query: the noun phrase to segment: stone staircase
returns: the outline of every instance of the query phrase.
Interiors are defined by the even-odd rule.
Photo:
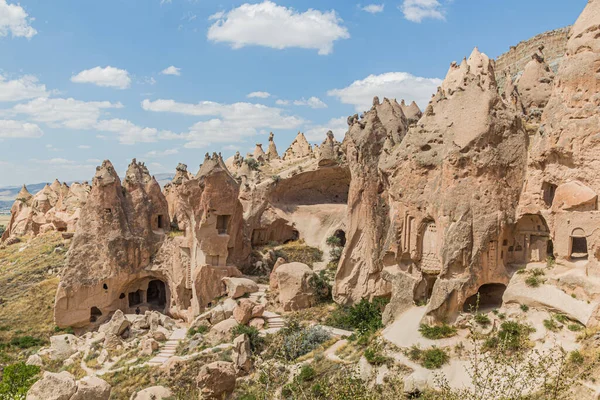
[[[268,311],[263,312],[263,317],[265,320],[267,328],[262,330],[261,333],[263,335],[276,333],[281,329],[285,327],[286,325],[285,319],[278,314]]]
[[[264,284],[260,284],[258,285],[259,289],[257,292],[251,293],[250,293],[248,298],[252,301],[258,304],[267,304],[266,293],[269,288],[269,285]]]
[[[177,348],[179,344],[186,336],[187,330],[184,328],[179,328],[174,330],[167,341],[160,349],[159,353],[147,363],[152,366],[158,366],[162,365],[175,355]]]

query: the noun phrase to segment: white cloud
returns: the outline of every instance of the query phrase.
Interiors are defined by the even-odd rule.
[[[422,109],[427,105],[432,95],[437,91],[437,87],[441,85],[442,79],[417,77],[409,73],[401,72],[391,72],[378,75],[369,75],[366,79],[354,81],[350,86],[340,89],[335,89],[328,91],[328,95],[337,97],[342,103],[354,105],[356,111],[361,112],[370,109],[372,105],[372,100],[376,95],[383,101],[383,97],[394,98],[399,100],[403,99],[408,102],[415,101]]]
[[[0,74],[0,102],[11,102],[25,100],[40,97],[48,96],[45,85],[42,84],[38,84],[38,80],[35,76],[27,75],[15,80],[9,80]]]
[[[445,12],[438,0],[404,0],[403,4],[399,7],[402,11],[406,19],[410,21],[419,23],[424,19],[429,18],[441,20],[445,20]]]
[[[85,149],[83,150],[89,149],[92,147],[88,145],[79,145],[78,148],[81,149]]]
[[[141,127],[127,120],[119,119],[112,119],[108,120],[101,120],[95,125],[93,129],[118,134],[120,144],[133,144],[143,142],[155,142],[158,138],[159,132],[156,128]]]
[[[12,120],[0,120],[0,139],[27,138],[38,138],[43,136],[43,131],[39,126],[35,124]]]
[[[341,25],[342,21],[337,15],[335,11],[323,12],[311,9],[301,13],[293,9],[278,5],[271,1],[267,0],[257,4],[244,4],[226,13],[221,12],[213,15],[208,20],[217,20],[209,29],[207,37],[211,41],[229,43],[235,50],[250,45],[258,45],[278,49],[293,48],[317,49],[319,55],[326,55],[332,52],[334,41],[342,39],[346,39],[350,37],[347,29]]]
[[[170,66],[160,72],[162,73],[160,74],[167,75],[180,76],[181,74],[181,68],[178,68],[174,66]]]
[[[267,92],[261,91],[257,91],[255,92],[250,93],[246,96],[249,98],[267,98],[271,96],[271,94]]]
[[[53,128],[64,128],[82,130],[92,130],[116,133],[121,144],[132,144],[140,142],[152,142],[172,134],[167,131],[159,131],[154,128],[141,127],[127,120],[119,119],[106,119],[102,118],[108,109],[118,109],[124,106],[120,103],[112,103],[107,101],[99,102],[88,102],[76,100],[71,98],[67,99],[58,98],[54,99],[44,98],[39,98],[23,104],[18,104],[6,112],[10,115],[23,114],[28,115],[31,120],[44,123]]]
[[[0,37],[7,37],[10,33],[12,37],[20,37],[31,38],[38,33],[30,24],[35,19],[29,17],[28,13],[18,4],[8,4],[6,0],[0,0]]]
[[[98,159],[88,159],[87,158],[86,163],[94,164],[98,164],[102,163],[102,160]]]
[[[290,104],[290,101],[288,100],[279,99],[274,102],[278,105],[281,105],[286,106]]]
[[[179,103],[172,100],[161,100],[151,101],[146,99],[142,103],[142,108],[147,111],[176,113],[195,116],[213,116],[218,118],[198,122],[191,127],[188,132],[180,135],[171,134],[170,138],[179,138],[187,141],[185,148],[198,148],[207,146],[213,143],[235,143],[257,134],[263,129],[294,129],[302,125],[305,121],[299,117],[284,115],[282,109],[267,106],[259,104],[244,103],[224,104],[206,101],[195,104]]]
[[[313,96],[306,100],[303,98],[300,100],[296,100],[292,103],[297,106],[307,106],[314,109],[327,108],[327,104],[326,104],[321,100],[318,98]]]
[[[15,105],[9,112],[15,114],[24,114],[29,115],[32,120],[45,123],[54,128],[61,127],[73,129],[91,129],[97,122],[105,109],[123,108],[122,103],[112,103],[107,101],[97,102],[88,102],[76,100],[72,98],[38,98],[26,103]]]
[[[166,157],[166,156],[178,154],[180,152],[176,149],[166,149],[168,150],[160,151],[155,150],[147,153],[146,153],[145,157],[150,158],[155,158]]]
[[[161,0],[160,3],[160,5],[167,4],[171,4],[172,2],[172,0]]]
[[[98,66],[94,68],[82,71],[71,77],[71,81],[75,83],[91,83],[103,87],[111,87],[121,89],[126,89],[130,87],[131,81],[128,71],[108,66],[104,68]]]
[[[330,119],[326,124],[307,126],[304,133],[307,140],[320,144],[324,141],[326,137],[326,133],[330,130],[333,132],[336,139],[341,142],[343,139],[348,129],[347,121],[347,117],[341,117],[337,118]]]
[[[384,4],[370,4],[368,5],[361,8],[361,9],[366,12],[374,14],[379,13],[384,11]]]

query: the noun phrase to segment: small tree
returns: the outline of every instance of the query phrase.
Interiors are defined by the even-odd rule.
[[[6,367],[3,372],[3,378],[0,384],[0,398],[13,399],[24,399],[27,392],[36,381],[40,370],[39,366],[30,365],[26,365],[23,361]]]

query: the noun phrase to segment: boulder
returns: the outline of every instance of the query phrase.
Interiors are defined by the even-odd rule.
[[[37,354],[30,355],[26,362],[26,365],[32,365],[42,367],[43,365],[43,361],[41,357]]]
[[[235,388],[236,380],[236,372],[233,363],[222,361],[217,361],[203,366],[198,375],[197,380],[198,387],[201,392],[202,398],[209,399],[222,399],[232,393]]]
[[[253,315],[253,311],[256,306],[255,303],[248,299],[241,299],[238,305],[233,311],[233,316],[239,324],[245,325],[249,322]]]
[[[152,331],[152,336],[153,340],[160,342],[163,342],[167,340],[167,335],[161,330],[157,330],[153,332]]]
[[[148,339],[143,339],[141,342],[141,350],[139,354],[142,356],[148,356],[153,354],[159,347],[159,342],[152,338],[146,338]]]
[[[230,338],[232,329],[236,327],[239,323],[234,318],[230,318],[217,324],[212,327],[207,336],[212,342],[219,342]]]
[[[227,293],[228,297],[236,299],[248,293],[253,293],[258,291],[258,285],[253,281],[249,279],[245,278],[239,278],[227,277],[222,279],[222,282],[226,285]]]
[[[278,268],[276,273],[279,289],[279,301],[285,311],[293,311],[308,308],[316,303],[315,291],[311,284],[314,273],[306,264],[296,262],[282,265]]]
[[[282,265],[283,265],[287,263],[286,259],[279,257],[275,263],[270,275],[269,280],[270,288],[273,290],[277,289],[278,287],[277,277],[276,272],[278,268]]]
[[[160,400],[172,398],[173,395],[170,389],[166,388],[162,386],[153,386],[140,391],[136,393],[131,396],[130,400]]]
[[[263,314],[266,308],[266,305],[264,304],[258,304],[254,306],[252,310],[252,318],[255,318],[262,317]]]
[[[64,370],[63,372],[58,373],[44,372],[43,377],[32,386],[27,393],[26,400],[70,400],[77,390],[77,386],[74,376]]]
[[[70,400],[108,400],[111,392],[111,386],[105,381],[95,376],[86,376],[77,382],[77,392],[72,396]]]
[[[247,374],[251,370],[253,362],[251,358],[252,356],[251,350],[250,343],[248,336],[243,334],[234,339],[233,344],[234,345],[233,350],[232,357],[234,365],[238,374]]]
[[[254,318],[249,321],[248,326],[253,327],[259,330],[263,329],[265,324],[265,322],[263,318]]]
[[[50,339],[50,349],[51,359],[56,360],[64,360],[68,358],[72,355],[77,352],[77,348],[79,344],[79,339],[75,336],[71,334],[65,334],[63,335],[52,336]]]
[[[131,322],[127,319],[121,310],[116,310],[111,319],[111,320],[104,324],[99,327],[98,331],[104,333],[108,336],[111,335],[120,336],[131,326]]]

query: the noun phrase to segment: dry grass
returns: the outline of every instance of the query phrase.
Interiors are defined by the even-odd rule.
[[[5,343],[18,336],[31,336],[45,340],[54,334],[53,309],[55,295],[59,280],[55,272],[63,265],[69,244],[57,233],[50,233],[31,240],[28,244],[20,243],[0,249],[0,325],[0,343]],[[10,348],[4,352],[13,360],[27,357],[27,352],[15,350],[12,355]],[[54,274],[49,274],[48,270],[53,270]],[[5,362],[1,360],[0,365]]]

